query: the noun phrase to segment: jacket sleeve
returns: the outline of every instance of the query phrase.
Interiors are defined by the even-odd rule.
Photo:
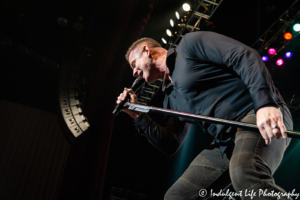
[[[166,155],[171,156],[176,153],[183,143],[184,140],[189,131],[190,125],[189,123],[181,122],[178,118],[172,117],[168,120],[165,126],[161,126],[155,122],[146,114],[141,114],[134,122],[134,123],[141,135],[145,136],[150,143],[151,144]]]
[[[195,32],[186,34],[180,43],[185,46],[182,48],[185,54],[204,62],[209,62],[226,66],[235,72],[243,81],[246,85],[252,98],[255,112],[260,108],[266,106],[271,106],[278,107],[275,99],[273,82],[269,73],[257,51],[235,40],[219,34],[211,32]]]

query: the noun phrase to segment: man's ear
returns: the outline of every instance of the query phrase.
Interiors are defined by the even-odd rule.
[[[150,53],[150,48],[146,45],[144,45],[143,48],[143,52],[146,52],[148,56],[149,58],[151,54]]]

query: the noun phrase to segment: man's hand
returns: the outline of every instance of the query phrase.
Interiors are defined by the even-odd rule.
[[[271,139],[274,138],[281,139],[281,137],[283,138],[287,138],[287,135],[285,126],[283,122],[282,115],[279,109],[278,109],[274,107],[263,107],[258,110],[256,114],[257,120],[257,125],[262,136],[265,140],[266,145],[268,145],[271,143]],[[273,128],[277,125],[278,128]]]
[[[123,93],[120,94],[117,99],[118,99],[116,103],[119,104],[120,104],[122,100],[123,102],[128,94],[130,95],[130,102],[133,103],[137,103],[137,100],[136,95],[132,89],[124,88],[124,89]],[[130,115],[133,119],[137,119],[137,118],[140,114],[139,112],[135,112],[130,110],[126,108],[122,109],[123,112],[125,112]]]

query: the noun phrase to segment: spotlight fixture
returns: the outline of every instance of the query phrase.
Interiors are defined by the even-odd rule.
[[[177,19],[179,20],[180,18],[180,16],[178,12],[176,10],[175,14]]]
[[[291,52],[286,52],[285,57],[287,58],[291,58],[292,54]]]
[[[268,57],[266,56],[262,56],[262,60],[265,62],[268,61]]]
[[[167,41],[163,38],[161,38],[164,44],[167,44]]]
[[[190,5],[188,3],[184,3],[182,6],[184,11],[189,11],[190,9]]]
[[[268,51],[269,54],[272,55],[276,54],[276,50],[274,48],[270,48]]]
[[[283,65],[284,62],[283,59],[278,59],[276,62],[277,65],[279,66]]]
[[[298,23],[293,26],[294,31],[298,31],[296,32],[300,31],[300,24]]]
[[[174,22],[171,18],[170,20],[170,23],[171,27],[174,27]]]
[[[172,36],[172,32],[168,29],[166,31],[167,35],[171,37]]]
[[[293,39],[292,38],[292,34],[288,32],[284,34],[284,38],[287,40]]]

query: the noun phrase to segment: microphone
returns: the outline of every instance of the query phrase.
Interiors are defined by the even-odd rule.
[[[145,80],[140,76],[138,76],[133,83],[130,89],[132,89],[134,91],[138,90],[141,87]],[[121,102],[121,103],[116,106],[113,112],[114,115],[117,116],[123,107],[127,100],[128,101],[130,99],[130,95],[128,94],[125,99],[125,100]]]

